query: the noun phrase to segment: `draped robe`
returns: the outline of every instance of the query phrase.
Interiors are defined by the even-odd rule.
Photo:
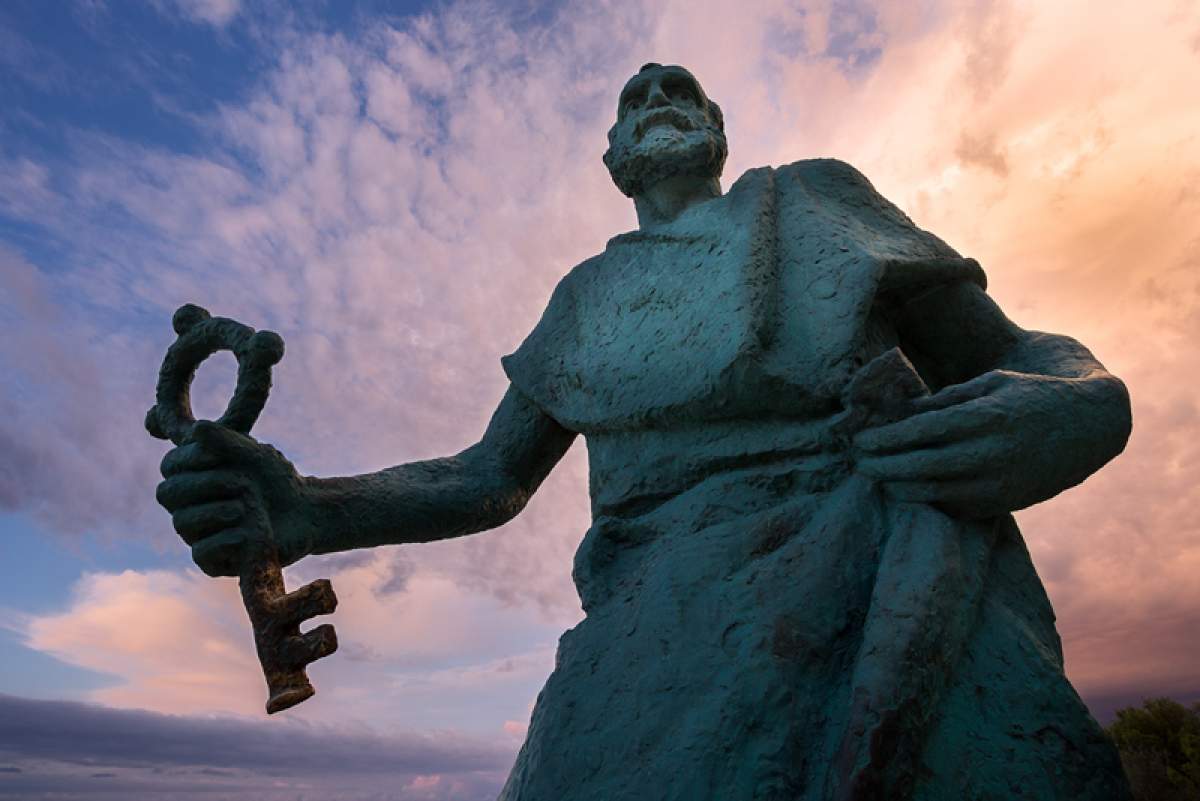
[[[885,201],[858,171],[836,160],[815,160],[749,171],[722,196],[692,207],[670,224],[618,236],[563,278],[534,332],[502,363],[513,385],[543,411],[587,441],[593,521],[576,554],[573,575],[586,616],[560,639],[555,668],[535,706],[527,738],[501,796],[504,801],[890,798],[895,799],[1123,799],[1127,792],[1114,751],[1066,679],[1052,610],[1011,516],[961,521],[926,505],[893,502],[853,467],[846,442],[873,414],[855,409],[854,378],[879,363],[896,372],[896,384],[924,385],[900,354],[888,311],[938,287],[963,280],[986,286],[982,270]]]

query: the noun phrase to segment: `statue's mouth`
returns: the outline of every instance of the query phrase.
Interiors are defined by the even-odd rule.
[[[665,108],[645,114],[635,125],[635,141],[640,141],[650,129],[660,126],[668,126],[680,131],[691,131],[697,129],[695,123],[685,114],[673,108]]]

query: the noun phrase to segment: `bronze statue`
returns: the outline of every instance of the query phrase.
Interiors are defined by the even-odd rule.
[[[1128,792],[1116,753],[1065,678],[1053,613],[1010,512],[1049,498],[1089,476],[1123,449],[1131,424],[1126,388],[1075,340],[1018,328],[989,300],[981,267],[915,225],[850,166],[827,158],[748,171],[723,194],[718,182],[727,152],[721,112],[686,69],[649,63],[623,87],[605,161],[618,187],[635,202],[639,225],[572,270],[557,287],[538,326],[504,364],[511,383],[480,442],[455,455],[349,478],[302,478],[280,453],[246,436],[206,422],[164,459],[159,497],[205,573],[237,576],[249,533],[270,530],[284,564],[315,553],[460,536],[498,526],[517,514],[578,433],[587,441],[593,521],[576,555],[573,574],[587,617],[564,636],[502,800],[663,799],[1127,799]]]

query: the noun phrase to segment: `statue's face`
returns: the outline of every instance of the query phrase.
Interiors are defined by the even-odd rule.
[[[610,146],[603,158],[614,181],[624,194],[633,197],[660,180],[677,175],[688,174],[704,178],[720,177],[727,150],[720,110],[707,97],[694,77],[687,70],[677,66],[651,66],[641,71],[626,84],[620,95],[617,121],[608,134]]]

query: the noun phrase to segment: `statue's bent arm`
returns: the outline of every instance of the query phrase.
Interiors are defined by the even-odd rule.
[[[305,494],[311,533],[311,553],[327,553],[386,544],[426,542],[456,537],[500,526],[517,515],[573,441],[576,434],[562,427],[510,385],[480,441],[454,456],[400,465],[374,473],[351,477],[305,479]]]
[[[898,307],[894,320],[909,357],[924,362],[936,388],[967,381],[991,370],[1004,370],[1065,379],[1095,380],[1112,383],[1114,390],[1120,384],[1086,348],[1070,337],[1022,329],[1010,320],[984,290],[974,283],[962,281],[928,292]]]
[[[1010,321],[980,287],[966,281],[932,291],[891,309],[890,316],[904,350],[935,393],[917,404],[916,414],[904,420],[864,432],[855,440],[863,454],[858,467],[883,483],[900,499],[935,503],[962,517],[982,517],[1013,511],[1047,499],[1078,483],[1122,451],[1131,428],[1129,397],[1123,382],[1111,375],[1085,347],[1071,337],[1024,330]]]

